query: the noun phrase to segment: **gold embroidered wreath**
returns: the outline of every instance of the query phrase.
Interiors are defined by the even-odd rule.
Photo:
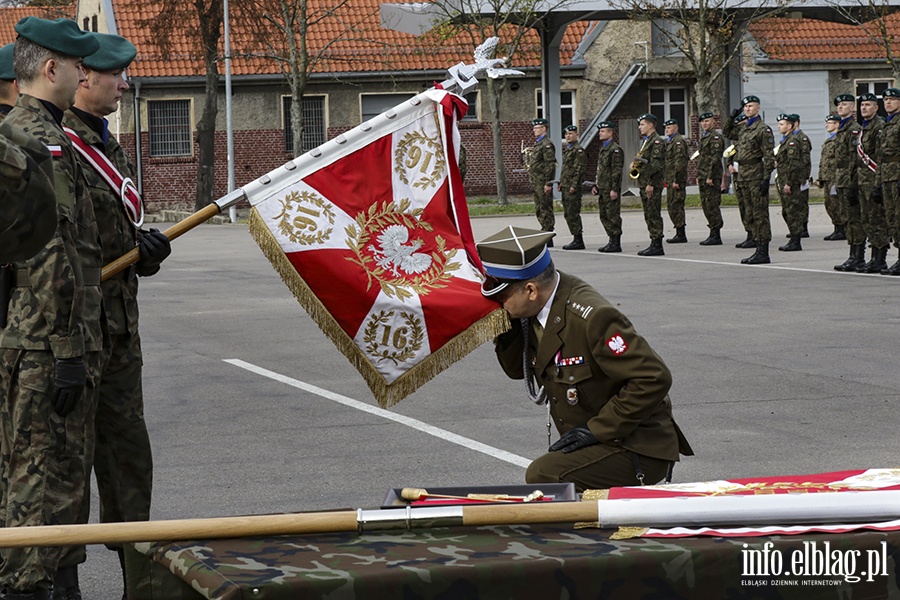
[[[446,162],[444,153],[438,138],[430,138],[418,130],[406,133],[395,149],[394,161],[395,165],[394,170],[402,182],[406,185],[410,184],[408,172],[418,166],[420,162],[425,161],[419,170],[424,174],[412,184],[414,188],[428,189],[437,185],[443,175]],[[430,156],[434,156],[434,164],[429,173],[427,169],[431,161]],[[412,165],[404,165],[404,160],[414,160]],[[426,149],[423,156],[423,147]]]
[[[401,348],[394,350],[389,350],[387,344],[380,344],[377,340],[377,334],[380,326],[386,326],[395,311],[390,311],[380,311],[377,315],[373,314],[365,327],[363,339],[366,345],[366,353],[374,360],[390,360],[395,366],[402,362],[406,362],[412,359],[421,348],[424,340],[424,329],[421,319],[413,313],[401,312],[400,315],[410,334],[405,338],[406,344]]]
[[[279,231],[293,243],[298,243],[302,245],[323,244],[328,238],[332,232],[333,228],[329,227],[312,234],[313,228],[308,234],[303,231],[309,224],[316,228],[319,224],[308,216],[304,216],[298,212],[303,204],[310,204],[319,208],[322,214],[328,221],[329,225],[334,225],[335,215],[330,204],[323,198],[313,193],[306,191],[298,192],[292,191],[281,201],[282,211],[275,219],[280,219],[277,224]]]

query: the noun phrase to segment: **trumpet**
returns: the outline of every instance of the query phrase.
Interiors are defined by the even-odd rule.
[[[730,146],[723,151],[723,158],[728,158],[732,156],[736,153],[736,148],[735,144],[731,144]]]
[[[630,164],[629,176],[632,180],[636,180],[640,177],[641,169],[641,163],[648,162],[644,159],[637,158]]]

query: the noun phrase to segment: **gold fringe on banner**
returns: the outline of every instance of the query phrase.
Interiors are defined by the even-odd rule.
[[[360,373],[382,408],[393,406],[415,391],[435,376],[485,342],[509,330],[510,324],[506,311],[498,308],[472,325],[388,385],[382,375],[316,296],[294,267],[254,206],[250,212],[249,231],[280,277],[312,319]]]

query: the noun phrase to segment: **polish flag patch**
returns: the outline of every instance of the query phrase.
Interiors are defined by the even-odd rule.
[[[50,152],[52,156],[57,158],[62,157],[62,147],[59,145],[48,145],[47,148]]]
[[[628,348],[628,344],[621,335],[618,333],[606,340],[606,344],[615,356],[619,356],[626,352]]]

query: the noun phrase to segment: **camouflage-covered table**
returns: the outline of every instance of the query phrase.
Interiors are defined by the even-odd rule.
[[[130,599],[184,600],[213,599],[322,599],[409,600],[420,599],[477,600],[567,598],[572,599],[771,598],[900,598],[900,532],[867,532],[745,538],[703,538],[610,540],[611,531],[546,525],[427,529],[405,532],[348,533],[134,545],[127,556]],[[805,548],[827,551],[844,560],[860,551],[854,574],[865,570],[867,553],[875,553],[886,561],[872,581],[847,582],[843,576],[748,576],[748,550],[762,550],[767,542],[772,542],[764,562],[772,564],[776,549],[784,557],[782,571],[791,568],[790,554]]]

